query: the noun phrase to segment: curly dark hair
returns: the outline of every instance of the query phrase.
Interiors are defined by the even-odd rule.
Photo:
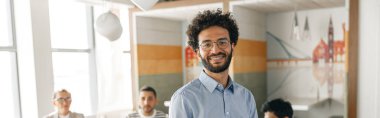
[[[144,92],[152,92],[153,93],[155,98],[157,98],[157,94],[154,88],[150,86],[144,86],[140,88],[140,92],[146,91]]]
[[[196,17],[192,20],[192,22],[188,27],[187,32],[186,32],[189,39],[187,43],[192,47],[194,51],[197,51],[199,47],[198,40],[198,36],[200,32],[212,26],[218,26],[224,28],[228,30],[231,42],[232,45],[232,42],[235,46],[237,43],[239,34],[238,27],[235,20],[231,14],[230,12],[224,13],[223,13],[221,9],[216,9],[218,10],[206,10],[202,12],[199,12]]]
[[[273,100],[265,102],[262,106],[261,111],[265,113],[266,112],[273,112],[277,117],[282,118],[286,117],[292,118],[293,116],[293,110],[290,102],[284,100],[280,98],[278,98]]]

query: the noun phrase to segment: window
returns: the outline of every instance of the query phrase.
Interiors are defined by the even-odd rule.
[[[13,30],[11,6],[12,6],[11,1],[7,0],[1,0],[0,3],[0,40],[0,73],[1,71],[0,78],[0,88],[1,92],[0,103],[1,104],[0,111],[2,111],[2,117],[16,118],[20,118],[20,112],[18,84],[17,71],[17,58],[16,54],[17,52],[15,43],[13,36]]]
[[[0,22],[0,26],[3,26],[1,27],[0,28],[0,37],[1,35],[0,42],[0,46],[4,47],[5,46],[12,46],[13,44],[11,36],[10,23],[10,5],[9,0],[2,0],[0,3],[0,18],[1,16]]]
[[[17,79],[16,74],[16,69],[15,56],[15,52],[7,51],[0,51],[0,60],[1,58],[0,65],[1,76],[0,83],[0,88],[2,91],[2,97],[0,97],[0,103],[2,106],[0,109],[3,113],[4,117],[14,118],[21,117],[17,115],[21,113],[18,112],[19,109],[18,102],[18,92],[17,81],[13,81]]]
[[[85,5],[74,0],[49,0],[50,22],[51,39],[54,83],[54,90],[64,88],[71,92],[73,101],[71,105],[71,110],[77,112],[83,113],[86,115],[91,115],[95,113],[96,109],[97,88],[96,83],[94,48],[91,25],[92,21],[88,14],[91,14],[91,7]]]
[[[115,8],[111,11],[116,14],[119,18],[123,28],[123,32],[120,38],[114,41],[110,41],[98,33],[95,33],[96,45],[97,64],[98,70],[97,69],[98,76],[99,104],[99,112],[115,111],[122,110],[132,110],[133,106],[132,93],[132,81],[131,77],[132,72],[131,67],[131,53],[128,27],[129,21],[129,15],[128,8]],[[94,21],[96,22],[97,18],[102,14],[108,12],[108,9],[103,6],[94,6]]]

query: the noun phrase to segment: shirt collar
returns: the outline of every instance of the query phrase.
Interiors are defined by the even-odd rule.
[[[60,116],[59,113],[59,111],[55,111],[55,113],[53,114],[55,114],[54,118],[67,118],[71,117],[71,112],[70,110],[68,114],[64,116]]]
[[[200,80],[203,85],[207,88],[210,93],[212,93],[214,90],[215,88],[216,90],[219,84],[218,82],[209,76],[203,71],[202,71],[199,77]],[[227,90],[231,90],[232,94],[234,91],[233,86],[233,82],[229,76],[228,77],[228,81]]]
[[[142,109],[139,109],[138,111],[139,115],[143,118],[152,118],[156,115],[156,111],[157,110],[153,109],[153,114],[149,116],[145,116],[143,113]]]

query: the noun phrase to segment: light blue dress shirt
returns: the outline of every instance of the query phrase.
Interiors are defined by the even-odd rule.
[[[169,118],[258,118],[255,100],[254,101],[254,97],[250,91],[239,84],[234,82],[229,78],[227,87],[225,88],[220,84],[202,71],[198,79],[194,80],[177,90],[174,94],[171,99],[171,103],[169,109]]]

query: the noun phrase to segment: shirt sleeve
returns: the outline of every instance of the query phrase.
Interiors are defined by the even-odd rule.
[[[78,118],[85,118],[83,114],[78,114]]]
[[[183,94],[177,92],[172,96],[170,105],[169,110],[169,118],[193,118],[191,110],[186,102],[185,97],[183,97]]]

